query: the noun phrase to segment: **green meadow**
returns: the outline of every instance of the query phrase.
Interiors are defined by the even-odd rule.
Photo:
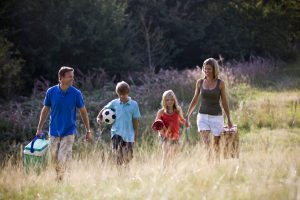
[[[161,165],[162,153],[157,134],[151,130],[150,126],[160,105],[162,91],[173,88],[185,112],[193,95],[195,82],[201,75],[201,70],[197,69],[183,71],[167,70],[156,73],[150,71],[147,75],[135,76],[130,83],[132,87],[131,96],[139,102],[142,115],[140,122],[140,132],[134,148],[134,157],[128,169],[117,169],[112,163],[110,159],[109,126],[99,129],[96,124],[95,118],[100,108],[111,99],[115,98],[113,82],[109,82],[101,86],[89,85],[88,78],[78,77],[80,81],[86,81],[82,86],[93,130],[93,142],[87,145],[84,141],[82,122],[78,121],[79,134],[76,140],[70,169],[64,182],[58,184],[55,180],[55,171],[51,165],[42,170],[40,175],[33,171],[26,173],[22,164],[21,145],[16,142],[8,143],[2,142],[2,150],[8,149],[8,154],[4,156],[0,171],[0,199],[250,199],[300,199],[300,84],[298,63],[288,64],[281,68],[272,68],[263,74],[258,71],[252,77],[242,73],[234,73],[224,69],[220,75],[226,84],[232,118],[234,123],[238,125],[240,137],[240,159],[222,159],[218,162],[208,162],[196,128],[196,112],[192,118],[192,126],[190,130],[182,129],[181,140],[179,150],[174,159],[164,170]],[[43,99],[43,92],[18,104],[9,101],[6,106],[6,111],[2,113],[1,126],[7,129],[7,136],[15,133],[15,141],[20,137],[33,137]],[[10,127],[11,120],[2,116],[12,114],[18,123]]]

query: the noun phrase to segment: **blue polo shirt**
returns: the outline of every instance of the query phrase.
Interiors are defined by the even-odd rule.
[[[80,91],[71,85],[66,91],[61,90],[58,84],[48,89],[44,101],[44,106],[50,107],[50,124],[49,131],[51,136],[60,137],[69,135],[76,134],[76,108],[80,108],[84,107],[84,103],[82,95]]]
[[[141,117],[139,109],[137,102],[128,97],[128,102],[124,103],[119,100],[121,99],[115,99],[108,103],[105,107],[105,108],[109,108],[115,110],[116,115],[116,119],[112,126],[111,131],[111,138],[115,135],[120,135],[125,142],[134,142],[134,134],[133,119],[137,119]]]

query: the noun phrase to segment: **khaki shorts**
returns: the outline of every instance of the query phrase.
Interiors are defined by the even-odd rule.
[[[69,135],[67,136],[61,137],[57,137],[51,136],[50,139],[50,147],[51,157],[55,164],[56,164],[56,168],[57,172],[64,173],[64,170],[65,172],[67,162],[71,160],[72,156],[72,149],[74,141],[75,136],[73,135]]]

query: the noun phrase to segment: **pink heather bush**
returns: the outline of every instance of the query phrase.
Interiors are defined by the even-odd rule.
[[[229,82],[233,81],[234,83],[235,81],[242,82],[251,82],[255,81],[256,78],[261,78],[264,76],[269,75],[273,72],[278,70],[279,66],[283,66],[283,63],[279,61],[275,61],[274,59],[268,59],[260,57],[251,56],[249,60],[250,61],[238,61],[234,60],[225,64],[224,71],[225,74],[229,74],[230,78],[229,77]]]

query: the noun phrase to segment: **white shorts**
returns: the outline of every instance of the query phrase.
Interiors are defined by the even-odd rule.
[[[215,136],[220,136],[220,135],[224,128],[224,120],[222,115],[218,116],[210,115],[206,114],[202,114],[198,113],[197,118],[197,120],[198,132],[203,131],[211,131],[211,133]]]

